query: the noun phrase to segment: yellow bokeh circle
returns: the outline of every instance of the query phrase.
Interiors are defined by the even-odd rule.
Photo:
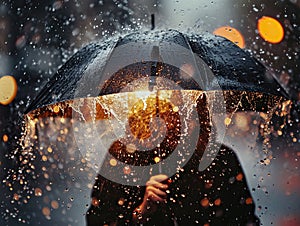
[[[0,78],[0,104],[7,105],[13,101],[17,93],[17,83],[14,77],[12,76],[8,76],[8,75]]]

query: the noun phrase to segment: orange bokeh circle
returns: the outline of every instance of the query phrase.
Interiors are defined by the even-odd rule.
[[[231,41],[237,45],[241,48],[243,48],[245,47],[245,43],[244,38],[240,31],[232,27],[228,26],[223,26],[214,30],[213,34],[226,38]]]
[[[260,18],[257,23],[257,28],[261,37],[266,41],[275,44],[281,42],[284,37],[284,30],[280,22],[274,18],[266,16],[264,16]]]

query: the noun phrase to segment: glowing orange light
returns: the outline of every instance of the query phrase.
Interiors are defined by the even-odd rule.
[[[51,152],[53,151],[51,147],[48,147],[47,150],[49,153],[53,153]]]
[[[54,209],[58,209],[59,208],[59,204],[56,200],[52,200],[54,201],[51,201],[51,207]]]
[[[92,205],[98,207],[99,205],[100,204],[98,199],[93,197],[92,200]]]
[[[4,76],[0,78],[0,103],[4,105],[7,105],[12,102],[16,95],[17,91],[17,84],[15,79],[11,76]]]
[[[42,190],[39,188],[35,188],[35,196],[42,196]]]
[[[243,177],[243,175],[244,174],[240,173],[236,176],[236,180],[238,181],[242,181]]]
[[[246,199],[246,204],[248,205],[253,203],[252,198],[250,197]]]
[[[272,17],[264,16],[258,20],[257,26],[260,36],[266,41],[275,44],[281,42],[284,36],[284,30],[280,22]]]
[[[215,200],[214,203],[216,206],[220,206],[221,204],[221,199],[219,198]]]
[[[47,161],[47,156],[43,155],[42,157],[42,161]]]
[[[118,204],[118,205],[122,206],[124,203],[124,199],[123,198],[119,199]]]
[[[209,205],[209,200],[207,198],[203,198],[201,201],[201,205],[204,207],[208,207]]]
[[[50,210],[48,207],[43,207],[42,212],[44,216],[50,216],[51,211]]]
[[[241,32],[234,28],[229,26],[223,26],[214,30],[213,34],[224,37],[225,38],[229,40],[237,45],[241,48],[243,48],[245,47],[245,43],[243,35],[242,36]]]
[[[19,195],[15,193],[13,196],[13,199],[17,201],[18,201],[20,197]]]
[[[2,139],[3,139],[4,142],[7,142],[8,140],[8,136],[5,134],[4,134]]]
[[[57,106],[54,106],[53,111],[56,113],[58,113],[60,110],[59,106],[55,105]]]

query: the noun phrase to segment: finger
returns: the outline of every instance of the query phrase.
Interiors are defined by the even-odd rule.
[[[165,190],[168,188],[168,184],[161,183],[156,181],[151,180],[147,182],[146,185],[147,186],[152,186],[158,189]]]
[[[155,192],[150,191],[148,194],[148,199],[152,202],[156,202],[154,203],[160,202],[164,202],[165,200],[159,196],[154,193]]]
[[[164,199],[167,198],[167,193],[155,187],[151,186],[149,186],[148,188],[147,186],[147,191],[148,193],[151,192],[159,196]]]
[[[168,176],[163,174],[160,174],[153,176],[149,179],[152,181],[153,180],[154,181],[161,182],[168,179]]]
[[[154,186],[160,189],[165,190],[168,188],[168,183],[164,183],[165,181],[169,179],[167,175],[161,174],[157,174],[159,175],[152,176],[149,181],[148,181],[146,185],[149,186]]]

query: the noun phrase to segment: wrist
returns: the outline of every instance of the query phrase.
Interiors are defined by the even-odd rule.
[[[139,224],[139,223],[143,223],[147,221],[148,217],[147,215],[146,217],[146,214],[144,210],[144,206],[143,205],[139,205],[141,206],[136,207],[133,212],[133,218],[135,222]]]

